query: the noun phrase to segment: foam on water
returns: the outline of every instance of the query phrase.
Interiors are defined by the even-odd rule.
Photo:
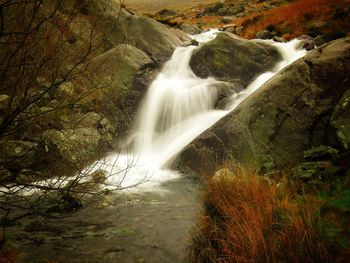
[[[170,59],[150,86],[141,106],[136,121],[135,127],[131,134],[131,147],[129,153],[109,155],[100,165],[99,169],[105,170],[109,176],[109,184],[126,188],[137,185],[136,190],[154,190],[163,182],[180,177],[178,172],[168,169],[179,152],[204,131],[209,128],[220,119],[233,110],[245,99],[283,68],[306,54],[306,50],[297,50],[298,40],[294,40],[288,43],[276,43],[272,41],[265,41],[276,47],[281,54],[282,59],[272,71],[266,72],[257,77],[245,90],[232,96],[226,110],[216,110],[214,106],[217,94],[213,84],[218,83],[214,78],[200,79],[190,70],[189,61],[192,54],[197,47],[191,46],[177,48]],[[218,30],[212,30],[193,37],[199,42],[204,43],[215,38]]]
[[[198,48],[194,46],[180,47],[175,50],[171,58],[165,65],[151,85],[141,105],[135,121],[135,127],[130,133],[127,147],[120,153],[112,154],[88,167],[81,173],[90,174],[98,170],[104,171],[107,179],[104,187],[108,189],[126,189],[134,191],[152,191],[159,190],[162,183],[182,176],[176,171],[170,169],[172,163],[180,152],[197,137],[223,117],[232,111],[245,99],[286,66],[306,54],[306,50],[297,50],[299,40],[293,40],[288,43],[276,43],[272,41],[260,40],[266,42],[276,47],[282,56],[282,60],[276,65],[274,69],[259,76],[244,90],[231,96],[230,101],[225,110],[214,109],[217,96],[215,84],[221,83],[213,78],[202,79],[196,76],[190,68],[189,61],[194,50]],[[69,182],[70,178],[58,178],[34,183],[38,185],[62,186]],[[212,30],[193,37],[200,43],[204,43],[215,38],[219,30]],[[90,180],[84,176],[84,180]]]

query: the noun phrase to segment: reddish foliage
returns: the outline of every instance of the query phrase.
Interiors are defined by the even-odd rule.
[[[274,25],[279,28],[284,37],[288,39],[299,36],[299,35],[308,33],[308,27],[315,25],[321,27],[325,33],[331,33],[335,30],[342,30],[349,33],[350,14],[348,8],[350,0],[298,0],[267,11],[262,12],[258,14],[256,13],[243,18],[237,19],[235,23],[244,27],[244,37],[253,38],[257,32],[266,29],[267,26]],[[343,10],[348,13],[347,17],[340,19],[333,16],[337,10]]]
[[[11,250],[6,250],[8,251],[3,251],[1,252],[0,250],[0,263],[15,263],[16,261],[16,256],[17,256],[15,251]]]
[[[190,254],[192,262],[223,262],[238,263],[291,262],[346,262],[345,252],[330,247],[323,232],[323,223],[321,218],[317,216],[321,205],[319,200],[305,195],[296,196],[292,193],[290,185],[283,179],[277,184],[264,180],[253,171],[244,171],[240,169],[234,173],[226,170],[209,182],[208,188],[204,196],[205,215],[200,219],[199,230],[193,234],[193,246]]]

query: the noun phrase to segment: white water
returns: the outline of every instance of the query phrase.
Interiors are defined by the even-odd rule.
[[[96,167],[108,173],[108,184],[117,185],[122,188],[129,188],[137,185],[136,190],[153,190],[163,182],[176,178],[180,176],[176,171],[170,171],[169,167],[176,156],[181,150],[203,132],[224,116],[236,108],[240,103],[280,70],[305,54],[305,50],[295,50],[299,40],[294,40],[288,43],[278,43],[267,41],[278,49],[284,59],[273,70],[260,75],[243,91],[233,95],[226,110],[215,110],[214,105],[216,98],[216,89],[210,86],[219,82],[212,78],[204,79],[199,78],[190,70],[189,63],[191,55],[197,47],[178,47],[171,58],[151,85],[139,111],[135,127],[130,137],[131,147],[129,153],[110,155],[102,162],[100,161]],[[214,39],[217,31],[211,31],[194,37],[201,43]]]

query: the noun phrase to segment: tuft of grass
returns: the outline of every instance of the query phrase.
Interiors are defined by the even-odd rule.
[[[324,213],[323,208],[325,201],[314,195],[304,193],[301,184],[291,183],[283,176],[273,180],[259,176],[256,171],[240,168],[232,172],[228,169],[222,169],[214,177],[209,180],[203,195],[203,201],[205,214],[199,219],[198,227],[192,234],[193,242],[190,252],[190,258],[192,262],[236,262],[243,263],[248,262],[252,263],[277,262],[347,262],[349,251],[346,240],[336,239],[341,233],[338,226],[333,224],[330,212]],[[347,193],[339,205],[343,210],[348,201]]]

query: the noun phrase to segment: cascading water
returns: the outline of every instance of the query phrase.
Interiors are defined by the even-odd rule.
[[[243,91],[232,96],[226,110],[216,110],[214,106],[217,94],[213,84],[219,83],[214,78],[200,79],[190,70],[189,61],[192,53],[197,47],[191,46],[177,48],[168,62],[151,85],[143,102],[136,120],[136,126],[131,135],[131,148],[129,153],[112,155],[109,156],[95,167],[108,172],[109,184],[118,186],[122,188],[128,188],[137,185],[137,189],[147,190],[165,181],[179,177],[178,172],[168,170],[172,161],[181,150],[204,131],[235,108],[247,97],[280,70],[305,54],[305,50],[295,50],[299,40],[294,40],[288,43],[276,43],[272,41],[267,41],[278,49],[282,56],[283,60],[277,64],[274,70],[260,75]],[[194,37],[198,42],[205,42],[215,38],[216,30],[214,30]]]
[[[195,76],[189,67],[189,62],[192,52],[196,48],[192,46],[187,48],[179,48],[175,51],[171,60],[167,63],[162,71],[150,87],[137,120],[136,133],[134,152],[139,152],[142,157],[150,158],[155,165],[160,168],[166,167],[169,162],[176,153],[189,143],[198,132],[202,130],[199,126],[206,128],[211,124],[211,120],[223,114],[223,112],[217,111],[213,111],[216,95],[216,91],[210,86],[218,81],[214,79],[201,79]],[[208,121],[199,121],[192,118],[201,118],[204,112]]]

